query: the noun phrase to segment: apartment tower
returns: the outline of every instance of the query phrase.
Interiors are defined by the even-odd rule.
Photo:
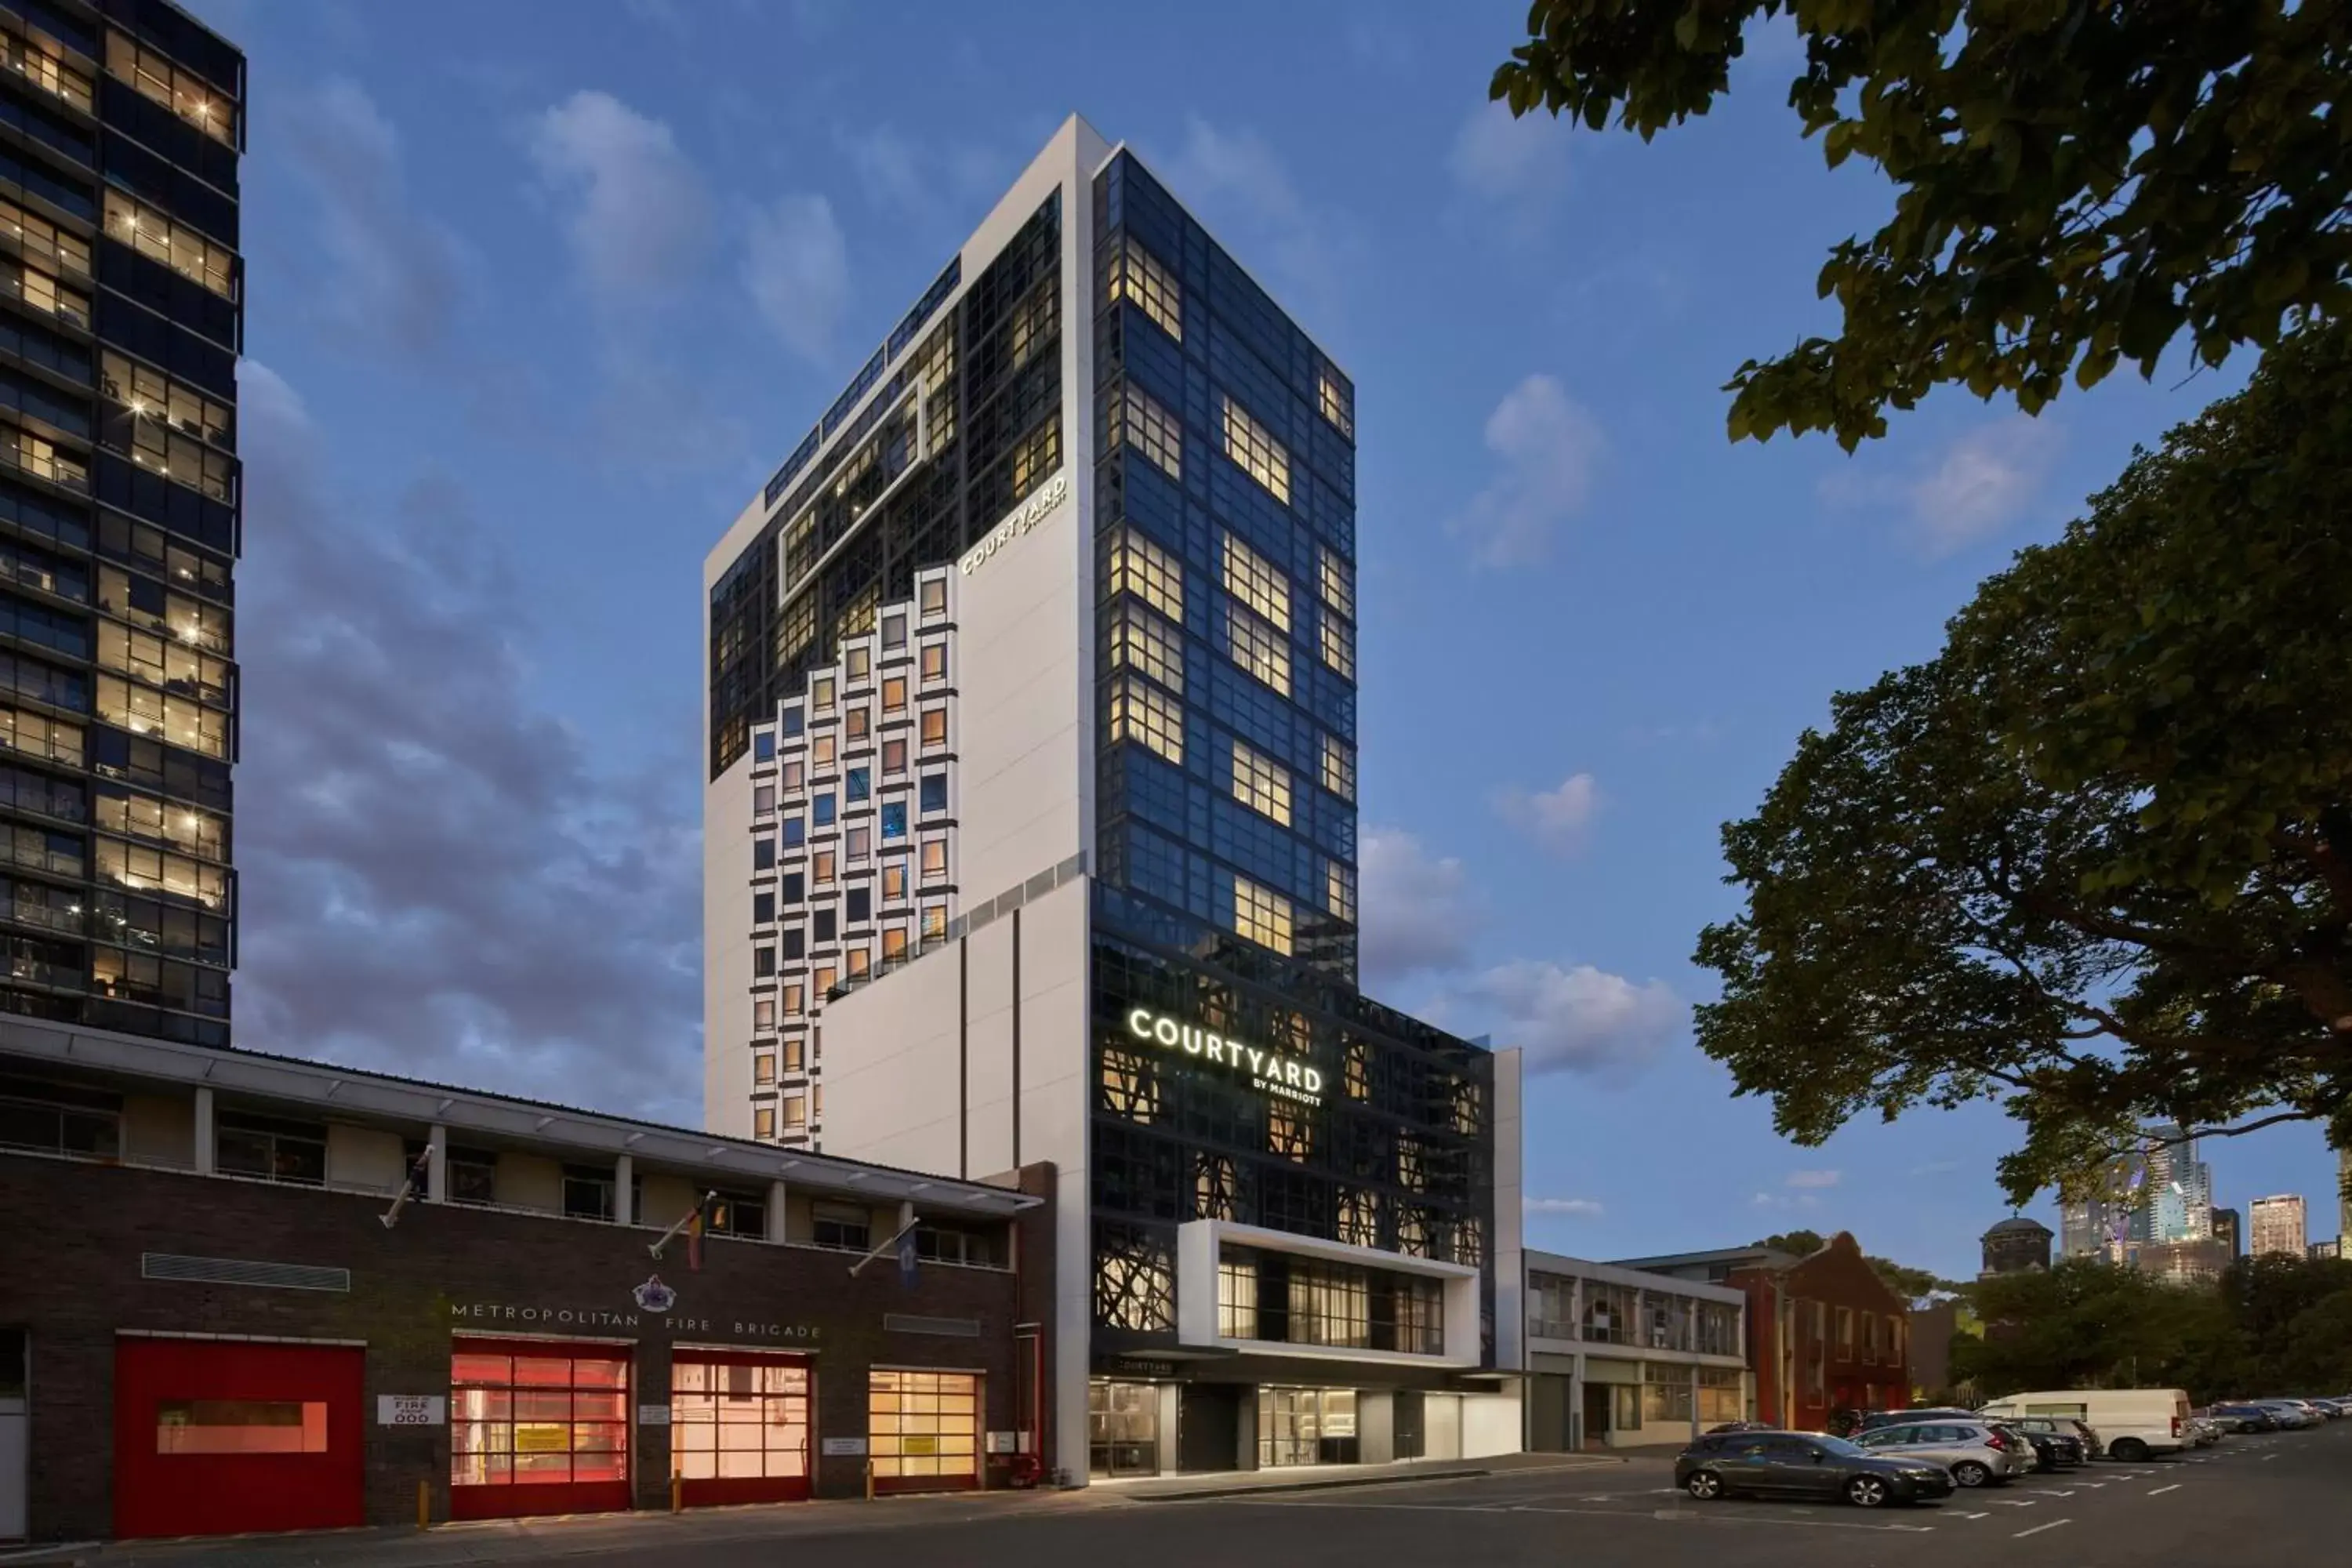
[[[238,169],[244,130],[245,59],[237,49],[165,0],[45,0],[0,7],[0,910],[9,950],[0,1006],[15,1014],[205,1045],[227,1044],[235,942],[231,814],[237,725],[232,584],[241,539],[235,411],[242,319]]]
[[[1367,999],[1357,990],[1355,389],[1341,370],[1133,153],[1071,119],[882,340],[707,560],[706,1114],[711,1129],[963,1178],[1051,1161],[1060,1173],[1045,1458],[1078,1476],[1362,1461],[1517,1448],[1517,1403],[1501,1372],[1519,1365],[1518,1055],[1487,1050]]]

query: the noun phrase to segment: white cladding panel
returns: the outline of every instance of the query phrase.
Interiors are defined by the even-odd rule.
[[[751,998],[752,919],[751,878],[751,761],[748,753],[706,787],[703,847],[704,1124],[707,1131],[742,1139],[752,1136]]]
[[[852,992],[826,1008],[824,1018],[824,1152],[946,1175],[959,1175],[958,1113],[960,1099],[958,944],[949,944],[926,954],[906,968]]]

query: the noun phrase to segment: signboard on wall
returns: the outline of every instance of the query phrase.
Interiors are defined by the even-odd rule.
[[[821,1454],[825,1457],[865,1457],[867,1452],[867,1440],[863,1437],[825,1437],[821,1440]]]
[[[377,1402],[379,1425],[389,1426],[438,1426],[446,1424],[446,1397],[440,1395],[399,1394],[379,1394]]]
[[[985,1452],[992,1454],[1008,1454],[1017,1452],[1017,1433],[1011,1431],[989,1431],[985,1438]]]
[[[671,1423],[671,1411],[667,1405],[652,1404],[637,1405],[637,1423],[642,1426],[668,1426]]]

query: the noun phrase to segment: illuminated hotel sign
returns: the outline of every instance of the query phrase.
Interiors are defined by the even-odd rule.
[[[1015,539],[1034,530],[1069,496],[1069,482],[1066,471],[1057,473],[1037,489],[961,558],[960,568],[963,575],[970,575]]]
[[[1223,1068],[1236,1076],[1246,1074],[1252,1085],[1266,1093],[1308,1104],[1319,1104],[1324,1078],[1317,1068],[1292,1058],[1226,1037],[1139,1006],[1127,1015],[1127,1028],[1134,1037]]]

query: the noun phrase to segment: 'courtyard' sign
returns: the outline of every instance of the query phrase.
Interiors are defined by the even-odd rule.
[[[969,576],[1015,539],[1034,530],[1068,497],[1070,489],[1066,471],[1057,473],[1029,496],[965,554],[959,563],[961,574]]]
[[[1128,1014],[1127,1027],[1135,1037],[1181,1051],[1206,1063],[1223,1067],[1237,1077],[1245,1073],[1253,1086],[1269,1094],[1307,1104],[1319,1104],[1324,1079],[1318,1069],[1293,1058],[1223,1037],[1195,1025],[1184,1024],[1144,1007],[1135,1007]]]

